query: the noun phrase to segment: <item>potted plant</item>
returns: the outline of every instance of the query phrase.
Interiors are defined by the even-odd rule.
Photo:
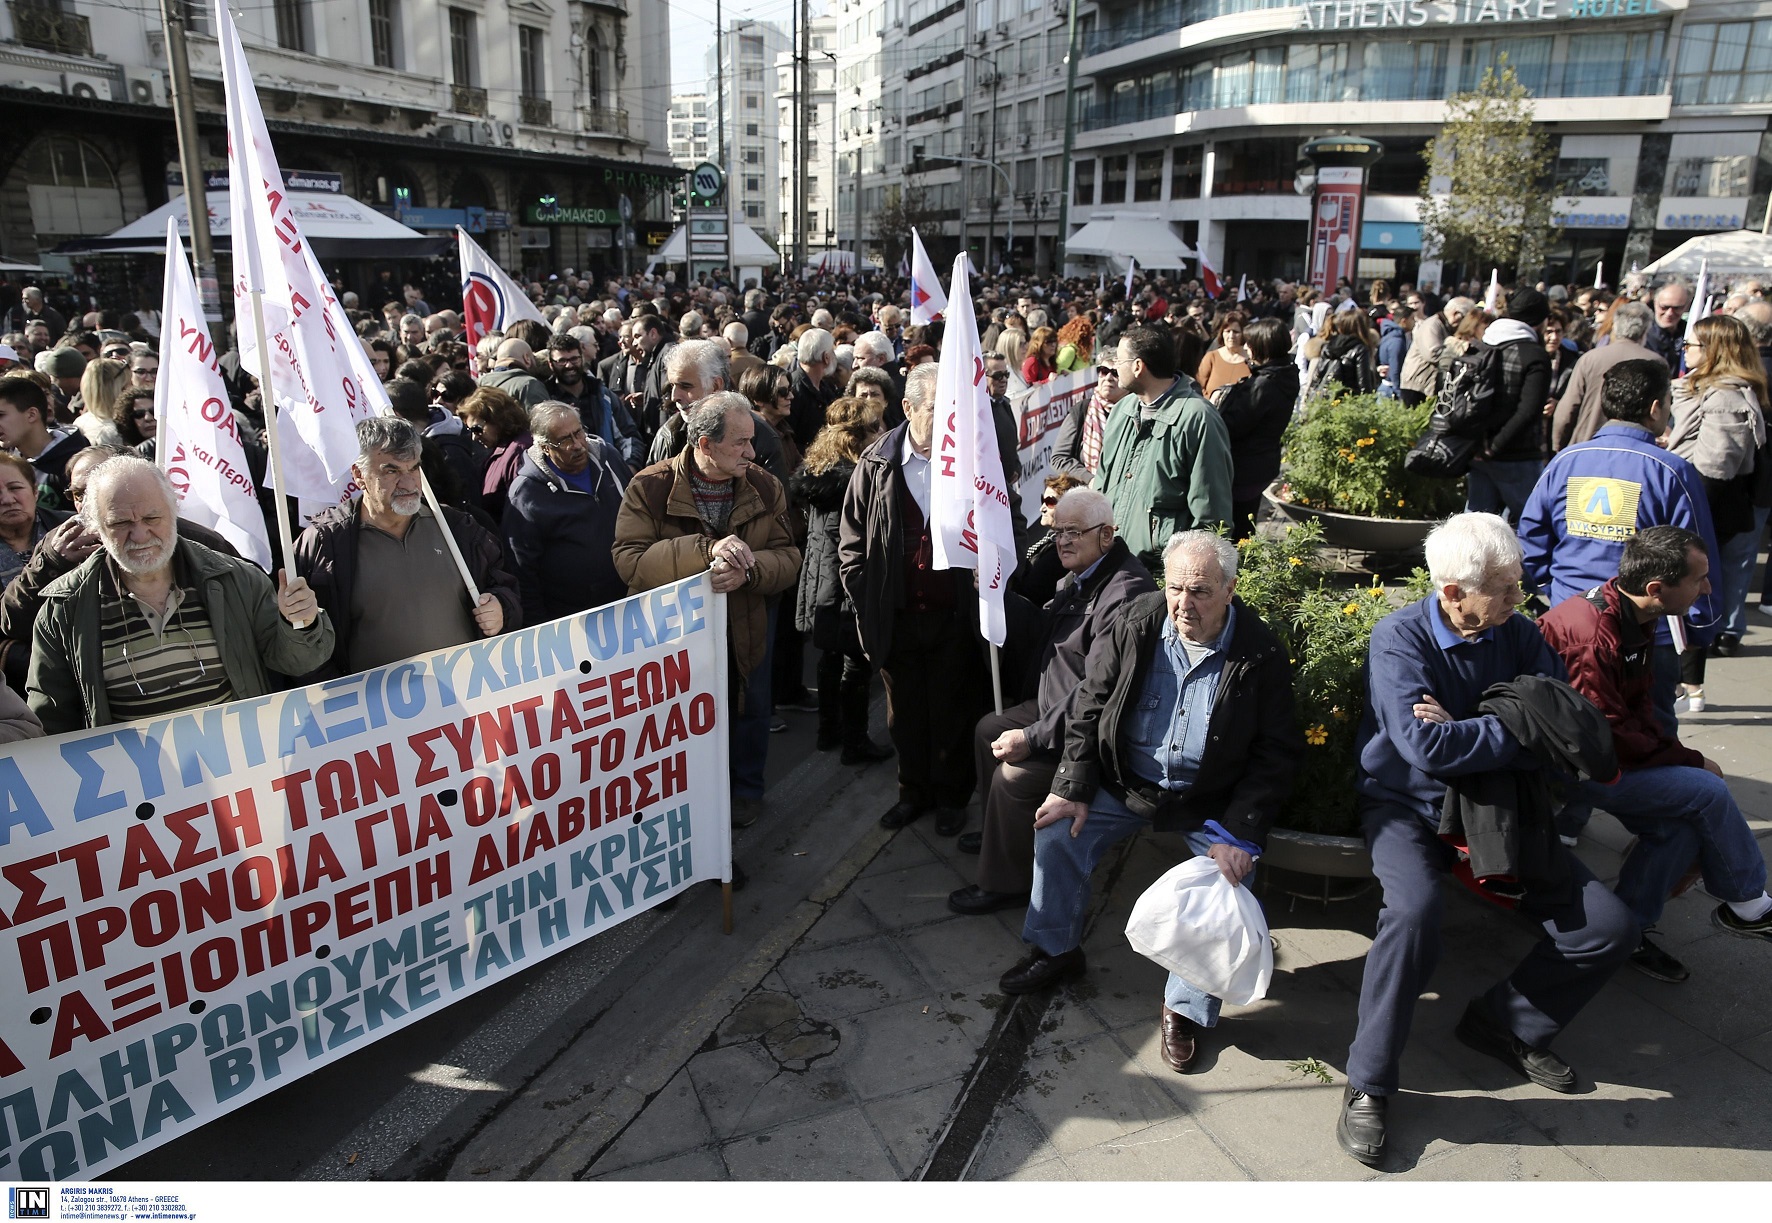
[[[1293,670],[1296,711],[1306,739],[1305,754],[1291,801],[1270,836],[1264,862],[1283,869],[1334,877],[1368,877],[1371,867],[1355,811],[1355,736],[1365,707],[1363,675],[1373,626],[1397,607],[1425,596],[1431,588],[1426,573],[1418,568],[1400,588],[1337,582],[1321,561],[1322,523],[1308,520],[1239,542],[1238,596],[1257,612],[1287,647]]]
[[[1371,394],[1332,396],[1341,389],[1332,384],[1328,392],[1308,400],[1283,437],[1283,478],[1268,490],[1267,497],[1278,512],[1295,521],[1320,522],[1325,543],[1366,552],[1406,552],[1417,548],[1436,521],[1464,507],[1463,481],[1421,478],[1405,472],[1402,460],[1426,429],[1433,402],[1413,406]]]

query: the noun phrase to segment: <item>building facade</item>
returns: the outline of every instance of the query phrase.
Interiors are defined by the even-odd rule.
[[[540,272],[564,266],[611,269],[669,235],[670,194],[680,173],[670,162],[667,132],[668,92],[647,83],[647,65],[669,63],[669,31],[664,7],[631,0],[514,0],[495,7],[478,0],[433,5],[407,0],[280,0],[242,9],[236,18],[282,166],[337,176],[343,191],[433,232],[446,233],[471,208],[488,222],[478,239],[505,265]],[[103,234],[163,203],[180,188],[164,34],[156,5],[132,8],[90,0],[14,0],[0,10],[0,99],[10,120],[0,136],[0,253],[67,273],[66,261],[45,253],[69,239]],[[205,170],[226,170],[226,136],[219,54],[206,5],[191,4],[187,39]],[[621,251],[620,197],[628,196],[640,251]],[[95,273],[101,278],[144,274],[107,259]]]
[[[795,64],[798,47],[778,55],[776,63],[779,184],[778,198],[780,250],[785,260],[791,251],[799,250],[802,236],[808,263],[817,264],[821,255],[836,249],[836,197],[833,189],[840,176],[836,97],[838,66],[834,51],[837,21],[834,16],[815,17],[808,23],[808,55],[804,100],[796,87]],[[805,218],[795,217],[800,183],[800,168],[796,139],[803,104],[806,125]]]
[[[1487,69],[1507,63],[1534,95],[1535,119],[1548,127],[1556,154],[1554,210],[1565,228],[1549,266],[1552,281],[1591,282],[1599,265],[1609,283],[1700,232],[1759,226],[1772,179],[1772,4],[1683,0],[1321,0],[1287,4],[1246,0],[1134,0],[1085,6],[1081,27],[1075,154],[1070,180],[1073,228],[1095,211],[1143,211],[1175,222],[1188,242],[1200,244],[1225,276],[1303,277],[1311,200],[1295,189],[1299,143],[1331,132],[1351,132],[1381,140],[1386,153],[1370,173],[1360,252],[1360,275],[1437,281],[1437,261],[1423,262],[1416,204],[1425,174],[1423,150],[1446,116],[1448,96],[1475,87]]]
[[[677,94],[672,96],[669,120],[669,145],[672,162],[685,169],[692,169],[709,158],[712,138],[707,93]]]
[[[741,19],[729,22],[724,35],[708,48],[706,63],[710,118],[710,159],[727,168],[728,190],[734,192],[736,217],[777,246],[779,153],[778,60],[790,45],[789,33],[771,22]],[[719,150],[721,131],[725,132],[726,150]]]

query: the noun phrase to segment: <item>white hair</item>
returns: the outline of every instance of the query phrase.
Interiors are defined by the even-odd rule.
[[[861,364],[867,364],[871,358],[878,357],[884,362],[890,362],[896,354],[891,340],[881,331],[870,331],[858,337],[853,345],[856,361]]]
[[[812,327],[827,330],[831,329],[834,325],[834,317],[828,309],[821,308],[814,311],[809,320]]]
[[[743,348],[747,346],[749,341],[749,331],[742,322],[734,321],[726,325],[722,332],[723,338],[735,348]]]
[[[1067,490],[1060,498],[1054,509],[1054,515],[1058,510],[1067,508],[1074,509],[1097,526],[1113,525],[1112,504],[1106,495],[1091,487],[1079,486]]]
[[[935,394],[939,371],[937,362],[926,361],[910,371],[905,380],[904,400],[906,404],[921,408],[932,405]]]
[[[697,370],[698,380],[705,386],[718,379],[723,388],[730,389],[731,377],[728,356],[713,341],[704,339],[687,339],[681,341],[671,350],[666,360],[666,377],[674,377],[680,372],[692,367]]]
[[[812,327],[801,334],[797,346],[797,355],[801,365],[826,363],[830,360],[834,349],[834,338],[831,332],[822,328]]]
[[[1523,553],[1517,534],[1504,518],[1492,513],[1469,512],[1454,515],[1432,530],[1425,542],[1426,561],[1435,588],[1456,586],[1466,591],[1477,590],[1499,571],[1521,563]]]
[[[1238,571],[1238,555],[1236,547],[1226,538],[1211,531],[1193,530],[1173,533],[1163,548],[1162,558],[1165,571],[1173,555],[1184,555],[1196,557],[1212,556],[1220,570],[1222,582],[1226,585],[1236,578]]]

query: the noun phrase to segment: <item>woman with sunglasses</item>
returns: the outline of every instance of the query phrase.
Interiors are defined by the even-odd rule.
[[[130,447],[143,457],[153,461],[156,455],[158,421],[155,409],[153,389],[136,386],[126,386],[118,395],[115,412],[123,445]]]
[[[1112,409],[1127,393],[1120,387],[1118,369],[1105,361],[1096,367],[1096,381],[1088,399],[1078,398],[1055,440],[1050,466],[1055,473],[1074,475],[1082,482],[1091,481],[1099,463],[1106,422]]]
[[[481,387],[461,401],[457,413],[467,431],[490,452],[483,476],[480,505],[496,522],[501,518],[510,485],[521,468],[523,457],[533,444],[526,411],[515,398],[497,388]]]
[[[1042,490],[1039,522],[1030,532],[1022,563],[1018,565],[1010,580],[1010,589],[1040,607],[1051,600],[1066,573],[1056,547],[1053,517],[1059,501],[1066,492],[1087,483],[1080,473],[1061,473],[1048,476]]]
[[[1696,323],[1683,351],[1690,373],[1672,384],[1674,421],[1667,448],[1691,462],[1703,479],[1721,559],[1712,582],[1719,592],[1717,604],[1725,620],[1711,650],[1722,657],[1737,653],[1745,627],[1745,601],[1765,520],[1755,508],[1755,472],[1769,459],[1765,414],[1769,388],[1753,337],[1744,323],[1730,315],[1714,315]],[[1703,710],[1704,650],[1695,648],[1682,654],[1682,679],[1691,710]]]

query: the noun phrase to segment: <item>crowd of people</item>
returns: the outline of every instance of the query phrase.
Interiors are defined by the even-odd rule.
[[[897,794],[879,822],[894,830],[924,818],[978,858],[977,881],[948,898],[963,915],[1026,907],[1027,956],[1001,977],[1006,994],[1048,988],[1081,972],[1091,873],[1109,846],[1148,827],[1178,831],[1234,884],[1249,883],[1303,754],[1286,649],[1236,591],[1239,559],[1294,416],[1364,393],[1416,404],[1480,380],[1488,411],[1467,478],[1468,505],[1426,540],[1432,595],[1393,613],[1374,630],[1359,744],[1359,810],[1385,902],[1368,959],[1337,1135],[1351,1156],[1379,1167],[1414,1003],[1436,966],[1443,876],[1461,869],[1545,932],[1527,960],[1466,1009],[1457,1036],[1552,1090],[1573,1090],[1576,1076],[1550,1045],[1623,963],[1672,982],[1688,971],[1648,933],[1689,871],[1716,897],[1715,924],[1742,937],[1772,939],[1764,860],[1716,765],[1678,742],[1679,708],[1701,709],[1705,659],[1738,651],[1772,488],[1764,415],[1772,356],[1772,305],[1749,283],[1687,331],[1691,291],[1677,282],[1618,293],[1521,285],[1483,308],[1474,285],[1443,300],[1408,285],[1320,295],[1308,287],[1256,284],[1246,301],[1213,303],[1195,282],[1148,278],[1132,296],[1080,282],[981,281],[976,308],[1006,490],[1022,486],[1019,391],[1073,371],[1095,374],[1057,432],[1037,514],[1010,495],[1021,557],[1008,598],[1000,713],[994,708],[972,574],[934,568],[929,488],[943,322],[912,326],[900,282],[835,279],[740,289],[643,277],[598,282],[569,270],[529,287],[543,316],[464,344],[461,315],[384,276],[372,310],[343,295],[394,411],[359,423],[355,497],[308,520],[272,579],[192,522],[153,458],[154,345],[138,316],[61,318],[29,292],[0,383],[0,654],[7,678],[0,730],[12,739],[164,714],[353,672],[570,614],[701,573],[728,599],[732,824],[742,829],[762,815],[770,738],[791,711],[817,714],[816,746],[860,767],[895,759]],[[1171,974],[1159,1010],[1163,1060],[1185,1074],[1220,1000]],[[1595,805],[1638,834],[1615,888],[1605,887],[1570,852]],[[260,393],[231,352],[222,362],[248,453],[262,470]],[[890,745],[870,738],[867,707],[876,671],[886,691]],[[481,594],[471,601],[442,541],[447,531]],[[1514,614],[1531,590],[1549,609],[1536,621]]]

